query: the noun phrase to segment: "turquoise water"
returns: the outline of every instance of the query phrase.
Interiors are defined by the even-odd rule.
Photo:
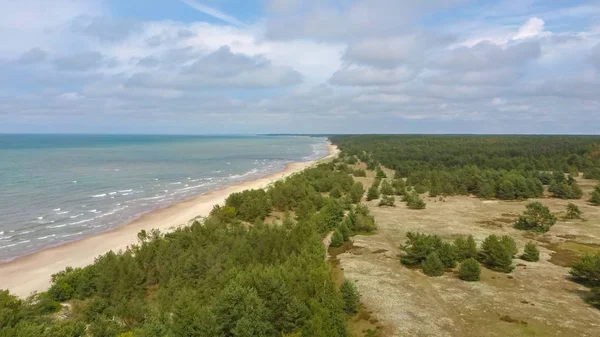
[[[4,261],[120,226],[138,217],[142,214],[220,187],[258,178],[283,169],[286,163],[320,158],[327,154],[326,140],[321,138],[276,136],[165,136],[65,135],[0,135],[0,261]]]

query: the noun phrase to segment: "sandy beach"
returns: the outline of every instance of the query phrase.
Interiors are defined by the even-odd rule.
[[[171,206],[150,212],[131,222],[116,229],[59,246],[43,250],[0,265],[0,289],[9,289],[11,293],[24,298],[35,291],[44,291],[49,287],[51,275],[68,267],[83,267],[92,263],[96,257],[110,251],[124,250],[128,246],[137,242],[137,233],[142,230],[158,229],[165,232],[186,224],[193,218],[208,215],[214,205],[223,203],[229,194],[249,189],[265,188],[270,184],[307,168],[324,159],[336,156],[338,151],[334,145],[328,145],[329,154],[325,158],[315,161],[293,163],[286,165],[284,170],[256,180],[245,182],[209,192]]]

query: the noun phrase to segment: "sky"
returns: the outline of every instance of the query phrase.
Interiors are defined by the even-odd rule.
[[[600,0],[486,0],[150,0],[0,0],[0,133],[127,133],[162,134],[301,133],[495,133],[600,134]]]

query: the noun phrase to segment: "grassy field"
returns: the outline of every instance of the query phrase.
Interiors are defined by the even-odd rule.
[[[539,201],[548,207],[560,219],[569,201],[547,198],[519,201],[482,200],[466,196],[446,197],[443,201],[425,196],[426,210],[410,210],[397,199],[396,207],[377,207],[377,200],[366,202],[375,216],[379,228],[376,235],[355,236],[353,245],[337,256],[340,269],[346,278],[356,281],[364,308],[372,324],[379,327],[381,336],[597,336],[600,328],[600,311],[584,302],[588,289],[568,279],[568,265],[584,253],[600,251],[600,208],[589,205],[586,201],[596,182],[579,178],[578,182],[585,193],[583,199],[571,201],[582,209],[584,220],[561,220],[546,234],[534,234],[514,229],[511,225],[530,201]],[[528,262],[518,259],[514,259],[515,270],[509,274],[494,272],[483,268],[480,282],[467,282],[459,280],[455,271],[436,278],[425,276],[421,271],[404,267],[399,261],[400,247],[407,231],[417,231],[440,235],[445,239],[451,240],[458,235],[473,235],[478,244],[489,234],[509,235],[515,239],[521,251],[528,241],[533,241],[540,247],[540,262]],[[368,172],[367,178],[354,178],[369,187],[373,179],[373,172]],[[393,176],[393,172],[387,171],[389,177]]]

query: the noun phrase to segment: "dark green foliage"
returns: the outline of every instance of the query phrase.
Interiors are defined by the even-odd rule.
[[[524,252],[521,256],[521,260],[522,259],[526,261],[535,262],[539,261],[539,251],[536,245],[532,242],[528,242],[525,246],[524,248]]]
[[[583,257],[579,260],[573,263],[571,267],[570,274],[574,277],[584,282],[588,285],[596,287],[600,285],[600,252],[594,255],[588,254]]]
[[[366,171],[363,169],[355,169],[352,174],[353,174],[354,177],[366,177]]]
[[[266,193],[264,190],[247,190],[245,191],[231,194],[226,200],[225,206],[234,208],[236,211],[236,216],[245,221],[252,222],[258,219],[263,219],[268,216],[271,210],[271,206]]]
[[[352,186],[352,188],[350,192],[350,196],[353,203],[358,203],[361,201],[365,191],[364,190],[363,184],[359,182],[355,182]]]
[[[583,176],[584,176],[585,179],[591,179],[600,180],[600,167],[595,167],[591,168],[587,171],[585,171]]]
[[[367,193],[367,201],[378,199],[380,195],[379,189],[378,189],[377,185],[373,184],[369,189]]]
[[[436,252],[432,252],[427,255],[425,259],[421,265],[423,271],[425,275],[433,277],[440,276],[444,274],[445,270],[445,266]]]
[[[538,232],[547,232],[556,222],[555,216],[551,214],[549,208],[545,206],[538,202],[534,202],[526,205],[526,211],[522,214],[514,225],[515,228],[523,230],[530,230]]]
[[[367,206],[358,203],[354,210],[349,213],[348,218],[350,225],[348,226],[351,231],[356,232],[371,232],[376,230],[375,218],[371,215]]]
[[[392,183],[392,185],[394,189],[394,194],[399,195],[403,195],[405,194],[406,186],[405,181],[401,178],[397,179],[395,179]]]
[[[567,180],[562,172],[586,172],[586,176],[595,176],[596,172],[600,172],[600,156],[596,155],[600,138],[596,136],[471,136],[448,135],[444,136],[420,135],[371,135],[369,136],[331,136],[332,141],[349,153],[367,153],[370,159],[396,171],[395,178],[406,177],[408,185],[413,186],[420,193],[429,191],[431,196],[460,194],[465,195],[475,195],[483,199],[495,198],[508,200],[541,197],[543,193],[543,185],[567,183],[569,192],[560,185],[557,197],[578,198],[579,192],[578,187]]]
[[[510,247],[497,236],[495,235],[490,235],[482,243],[479,259],[485,266],[493,270],[507,273],[513,270],[512,262],[513,252]]]
[[[513,258],[518,252],[518,249],[515,240],[511,237],[507,235],[503,235],[500,239],[502,244],[505,246],[507,251],[511,252]]]
[[[572,203],[568,203],[567,207],[566,208],[566,212],[565,219],[581,219],[582,213],[582,212],[579,208],[579,207]]]
[[[596,186],[591,195],[590,202],[592,204],[598,206],[600,205],[600,185]]]
[[[476,259],[472,258],[468,258],[461,263],[459,269],[459,279],[467,281],[480,281],[481,268],[479,263]]]
[[[453,245],[448,243],[442,243],[442,244],[437,251],[437,253],[445,268],[452,268],[456,267],[456,263],[457,259],[455,249]]]
[[[387,206],[391,207],[395,206],[395,198],[392,196],[384,195],[381,199],[378,205],[381,206]]]
[[[426,205],[423,199],[415,192],[411,193],[407,193],[405,194],[403,199],[406,203],[407,207],[410,209],[418,210],[425,209]]]
[[[551,192],[555,198],[566,199],[579,199],[583,196],[583,192],[575,180],[570,179],[568,182],[554,183],[549,188],[549,192]]]
[[[337,199],[341,197],[342,195],[342,194],[339,187],[338,186],[334,186],[331,191],[330,190],[329,196]]]
[[[348,280],[344,280],[344,281],[340,287],[340,291],[344,304],[344,311],[348,314],[354,314],[358,312],[359,298],[359,294],[354,283]]]
[[[347,222],[345,221],[339,224],[341,225],[338,226],[338,230],[342,236],[343,241],[345,242],[349,240],[350,238],[351,233],[349,227],[348,229]]]
[[[430,253],[438,251],[443,246],[443,242],[439,236],[421,233],[409,232],[406,235],[406,243],[400,247],[406,253],[401,257],[401,261],[404,265],[411,266],[420,265]]]
[[[454,242],[454,246],[456,257],[458,261],[462,261],[471,258],[477,258],[477,246],[474,240],[473,236],[469,235],[466,239],[464,237],[460,237],[456,238]]]
[[[331,244],[330,242],[331,247],[340,247],[343,245],[344,241],[343,235],[339,230],[335,230],[331,238]]]
[[[381,167],[378,166],[376,169],[376,177],[379,178],[387,178],[387,176],[381,168]]]
[[[387,180],[382,182],[380,189],[381,194],[382,194],[387,196],[394,195],[394,189],[390,183]]]

